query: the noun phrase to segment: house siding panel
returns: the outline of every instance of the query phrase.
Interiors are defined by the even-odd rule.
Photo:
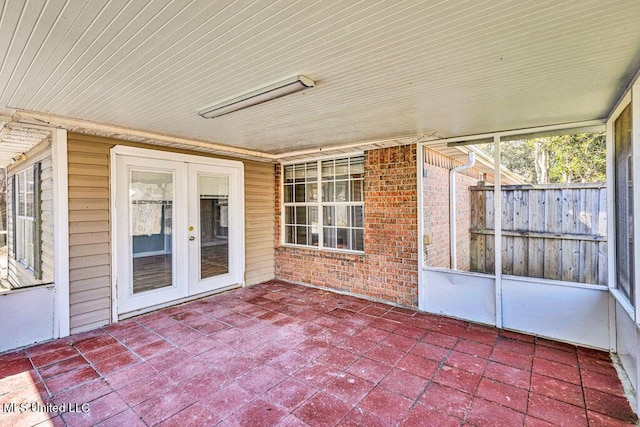
[[[54,213],[53,190],[53,166],[50,145],[47,149],[48,153],[46,158],[42,160],[41,167],[41,228],[42,278],[43,282],[48,283],[53,282],[54,274],[53,256],[54,250]]]
[[[276,237],[279,245],[276,251],[276,278],[334,289],[407,306],[417,307],[418,270],[417,255],[418,247],[417,226],[416,145],[402,146],[365,151],[365,254],[344,253],[283,246],[280,241],[280,181],[281,165],[278,169],[275,186],[277,190],[276,213]]]
[[[253,162],[244,162],[245,168],[245,235],[246,251],[245,258],[246,272],[245,279],[247,285],[256,284],[274,278],[275,271],[274,262],[274,237],[272,231],[272,225],[275,219],[275,213],[273,208],[275,197],[275,192],[272,184],[275,178],[275,172],[273,164]]]
[[[93,329],[95,324],[102,325],[110,322],[110,297],[105,298],[103,289],[110,289],[111,285],[110,262],[104,263],[105,256],[110,260],[109,223],[109,144],[97,144],[70,133],[68,137],[69,213],[69,231],[70,263],[69,267],[70,295],[70,325],[72,333]],[[87,283],[102,284],[102,288],[94,286],[87,290]],[[91,162],[83,163],[88,160],[87,150],[91,152]],[[96,222],[95,216],[101,217],[103,221]]]
[[[69,174],[69,204],[71,333],[81,332],[108,324],[111,316],[111,281],[110,182],[109,178],[110,149],[116,145],[122,145],[199,155],[206,154],[135,143],[109,138],[69,133],[68,138]],[[274,166],[270,163],[244,161],[245,173],[245,284],[250,285],[272,279],[274,275],[274,242],[272,234],[274,194],[272,183],[274,179]]]

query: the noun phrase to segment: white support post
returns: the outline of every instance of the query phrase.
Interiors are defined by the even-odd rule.
[[[606,124],[606,160],[607,192],[608,199],[607,204],[607,235],[608,273],[607,282],[610,290],[609,295],[609,350],[614,353],[617,352],[616,315],[616,300],[610,291],[616,287],[616,260],[615,258],[616,246],[615,209],[615,143],[613,127],[614,119],[609,119]]]
[[[54,205],[54,281],[56,290],[55,325],[54,336],[59,337],[69,336],[70,332],[70,298],[69,275],[69,234],[68,211],[68,165],[67,142],[67,131],[63,129],[53,129],[52,134],[53,201]]]
[[[494,184],[494,236],[495,284],[495,311],[496,317],[495,322],[497,328],[503,328],[502,301],[502,260],[501,256],[502,232],[501,225],[502,211],[501,182],[501,160],[500,135],[494,135],[494,169],[495,173]]]
[[[640,79],[636,79],[631,89],[632,127],[633,176],[633,211],[634,225],[633,223],[634,234],[633,238],[634,244],[634,279],[633,283],[634,293],[634,317],[636,329],[636,337],[640,341],[640,294],[639,290],[640,278],[640,220],[640,183]],[[635,370],[636,376],[636,387],[640,390],[640,357],[637,357]],[[636,409],[640,411],[640,393],[636,389]]]
[[[425,181],[424,170],[425,163],[424,154],[424,148],[423,144],[417,143],[416,162],[417,194],[418,207],[417,205],[418,219],[418,306],[419,310],[425,310],[425,305],[423,301],[425,284],[424,283],[424,274],[425,256],[424,235],[425,231],[424,224],[424,203],[423,199],[424,195],[424,179]]]
[[[637,326],[640,327],[640,318],[639,314],[640,304],[640,295],[638,289],[640,282],[640,197],[640,81],[638,81],[632,86],[631,95],[631,99],[632,121],[631,125],[632,131],[632,144],[633,196],[633,214],[634,222],[633,226],[634,256],[634,276],[633,285],[634,293],[632,302],[634,306],[634,319]]]

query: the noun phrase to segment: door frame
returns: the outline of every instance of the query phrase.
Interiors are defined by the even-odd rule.
[[[145,148],[141,148],[121,145],[116,145],[110,149],[110,202],[111,266],[111,322],[115,323],[129,317],[205,296],[244,286],[245,282],[245,238],[244,165],[241,161],[224,159]],[[196,164],[229,168],[237,171],[233,186],[237,200],[239,216],[242,220],[238,221],[236,237],[239,243],[229,255],[230,260],[235,257],[237,261],[237,270],[233,275],[233,284],[210,291],[197,294],[121,314],[118,310],[118,263],[124,255],[118,253],[117,229],[118,219],[116,204],[116,181],[117,177],[116,162],[117,156],[138,157],[143,159],[166,160],[187,164]],[[188,204],[188,194],[182,195],[176,194],[176,197],[184,197],[184,202]],[[185,179],[189,178],[187,173]]]

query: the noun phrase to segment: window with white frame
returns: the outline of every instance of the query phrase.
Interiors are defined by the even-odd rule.
[[[284,166],[283,187],[284,222],[284,243],[322,249],[333,249],[351,251],[364,251],[364,156],[322,160]]]
[[[16,261],[24,267],[34,272],[34,276],[39,274],[39,246],[38,226],[35,224],[39,217],[39,197],[36,197],[37,190],[34,184],[35,178],[39,164],[36,165],[16,174],[14,178],[14,211],[15,219],[14,252]]]

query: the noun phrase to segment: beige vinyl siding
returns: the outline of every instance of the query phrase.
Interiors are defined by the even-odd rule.
[[[13,216],[13,212],[15,208],[14,203],[14,197],[13,186],[11,180],[13,174],[8,173],[7,178],[7,206],[6,204],[7,212],[7,250],[8,254],[7,263],[7,279],[10,285],[13,287],[19,286],[20,282],[20,278],[18,276],[18,267],[15,258],[14,244],[15,236],[15,229],[16,225]]]
[[[111,148],[116,145],[122,145],[199,155],[205,154],[195,152],[157,147],[114,139],[73,133],[68,134],[69,185],[70,307],[71,318],[70,323],[72,333],[89,330],[109,323],[111,314],[111,258],[109,165]],[[270,163],[244,161],[245,171],[245,283],[251,285],[274,278],[274,238],[273,234],[274,212],[274,166]]]
[[[54,273],[53,256],[54,250],[53,231],[54,227],[53,208],[53,176],[51,142],[47,140],[32,148],[25,156],[25,160],[8,168],[7,202],[8,256],[8,280],[13,286],[20,287],[42,284],[48,284],[53,282]],[[42,280],[35,280],[30,272],[17,264],[13,250],[13,240],[14,236],[13,229],[13,195],[10,180],[12,176],[26,168],[31,168],[36,162],[41,162],[40,197],[41,227],[40,241]]]
[[[14,208],[13,203],[13,190],[11,180],[11,175],[9,172],[7,175],[6,197],[7,227],[7,279],[10,284],[15,284],[17,279],[15,269],[15,261],[13,260],[14,254],[14,229],[15,225],[13,219],[13,212]]]
[[[273,226],[275,219],[274,205],[275,191],[274,185],[275,175],[274,165],[269,163],[245,162],[245,234],[246,252],[245,256],[246,270],[245,280],[247,285],[251,285],[272,279],[274,275],[274,241]]]
[[[109,178],[110,144],[93,143],[73,134],[68,134],[69,249],[70,324],[72,333],[88,330],[109,323],[111,310],[110,221],[109,214]]]
[[[43,282],[49,283],[54,280],[54,267],[53,263],[54,245],[54,212],[53,189],[53,170],[51,153],[41,162],[41,242],[42,278]],[[49,154],[51,152],[49,147]]]

